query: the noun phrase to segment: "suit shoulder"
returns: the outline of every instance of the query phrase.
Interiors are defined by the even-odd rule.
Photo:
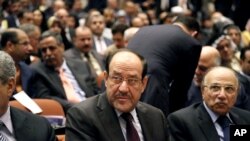
[[[170,114],[169,113],[169,117],[173,116],[184,117],[193,116],[196,110],[197,110],[201,103],[195,103],[197,104],[193,104],[189,106],[176,111]]]
[[[139,101],[138,105],[137,106],[138,108],[142,108],[146,110],[147,110],[147,112],[155,113],[159,113],[163,114],[161,110],[149,104],[142,102]]]
[[[26,121],[27,123],[38,124],[48,124],[48,122],[44,117],[30,113],[30,112],[23,111],[14,107],[11,107],[12,114],[18,115],[22,115],[23,116],[27,119]]]

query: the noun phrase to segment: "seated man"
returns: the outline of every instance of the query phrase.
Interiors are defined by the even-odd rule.
[[[139,101],[141,94],[144,90],[147,83],[147,77],[146,75],[147,67],[144,58],[128,50],[122,49],[108,57],[106,64],[106,72],[104,72],[106,89],[106,93],[101,94],[88,99],[75,106],[68,111],[66,125],[66,141],[83,141],[85,140],[108,141],[112,140],[117,141],[137,141],[141,140],[156,141],[167,141],[168,134],[164,114],[158,109]],[[134,136],[130,135],[133,133]]]
[[[237,97],[239,88],[239,82],[237,77],[234,71],[228,68],[222,67],[214,67],[205,75],[201,85],[202,94],[203,102],[189,106],[189,107],[179,110],[169,115],[167,119],[168,120],[171,137],[173,140],[184,141],[214,141],[218,140],[229,141],[229,124],[245,124],[250,124],[250,112],[234,107]],[[221,121],[226,121],[228,124],[222,125]]]
[[[51,98],[59,101],[62,105],[65,111],[69,108],[74,104],[84,100],[88,97],[92,96],[97,93],[98,90],[96,82],[94,78],[90,76],[90,70],[86,63],[80,60],[75,60],[67,58],[67,59],[63,57],[64,50],[64,46],[60,35],[50,31],[46,31],[41,35],[41,39],[39,43],[39,48],[41,52],[43,62],[39,62],[36,64],[32,64],[32,68],[37,72],[38,78],[36,82],[37,95],[35,96],[38,98]]]
[[[0,136],[0,140],[3,141],[55,141],[56,139],[53,128],[51,127],[49,123],[45,118],[22,111],[13,107],[9,107],[9,99],[12,95],[13,91],[15,88],[16,79],[15,81],[16,70],[14,62],[10,56],[6,53],[2,51],[0,51],[0,92],[0,100]]]

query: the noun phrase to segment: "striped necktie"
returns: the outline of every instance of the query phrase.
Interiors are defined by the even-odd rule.
[[[0,132],[0,137],[0,141],[8,141],[7,137]],[[5,128],[4,127],[4,123],[0,121],[0,130],[1,132],[1,129]]]

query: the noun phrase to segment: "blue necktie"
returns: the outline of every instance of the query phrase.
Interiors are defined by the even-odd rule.
[[[133,117],[132,116],[130,113],[124,113],[120,116],[126,121],[126,131],[127,141],[140,141],[140,139],[138,133],[135,128],[132,122]]]
[[[0,141],[8,141],[7,137],[5,136],[0,132]],[[4,126],[3,122],[0,121],[0,129],[2,129]],[[2,130],[0,130],[0,131],[1,131]]]
[[[217,121],[221,127],[223,131],[224,137],[224,141],[229,141],[229,126],[231,123],[231,122],[228,118],[227,116],[220,116],[217,120]]]

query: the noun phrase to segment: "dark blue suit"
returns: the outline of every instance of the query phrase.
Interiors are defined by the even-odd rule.
[[[35,88],[34,87],[34,83],[36,80],[36,75],[34,71],[26,64],[23,62],[19,62],[19,65],[21,73],[20,72],[21,78],[21,83],[23,91],[28,94],[31,98],[34,98],[36,94]],[[15,90],[13,94],[16,94],[16,92]]]
[[[187,92],[190,86],[199,57],[201,49],[201,45],[193,38],[189,35],[183,32],[178,26],[172,25],[155,25],[141,28],[135,35],[128,44],[128,48],[144,56],[148,64],[148,74],[149,78],[148,83],[141,100],[154,106],[161,109],[166,116],[170,112],[177,110],[184,107],[187,97]]]

